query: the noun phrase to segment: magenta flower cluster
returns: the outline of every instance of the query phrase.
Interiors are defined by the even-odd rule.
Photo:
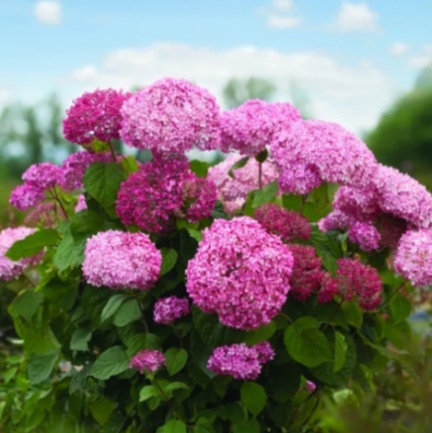
[[[127,92],[117,91],[110,88],[105,90],[98,90],[91,92],[87,92],[75,100],[71,106],[67,111],[67,115],[63,122],[63,132],[66,139],[74,143],[82,145],[89,145],[95,140],[99,140],[104,142],[108,142],[113,139],[118,139],[120,128],[122,117],[121,119],[120,109],[124,103],[131,95]]]
[[[144,349],[131,358],[129,365],[129,368],[134,368],[142,374],[146,372],[154,373],[159,369],[165,365],[165,358],[163,353],[157,350]]]
[[[22,227],[11,228],[7,228],[1,231],[0,232],[0,281],[3,280],[7,281],[15,278],[22,274],[26,268],[37,263],[41,258],[41,254],[21,259],[17,261],[13,261],[6,257],[5,254],[14,243],[25,238],[36,231],[35,229],[21,226]]]
[[[215,99],[208,91],[185,80],[167,78],[158,81],[137,91],[123,106],[121,110],[123,117],[121,132],[121,138],[127,144],[133,147],[165,153],[183,153],[195,146],[203,150],[216,149],[220,147],[219,108]]]
[[[288,247],[277,237],[266,232],[259,223],[248,217],[238,217],[231,220],[216,219],[210,228],[205,229],[195,257],[189,261],[186,271],[187,282],[185,287],[193,301],[199,308],[208,313],[216,313],[223,324],[235,328],[249,330],[269,323],[274,316],[279,312],[286,300],[293,263],[293,257]]]
[[[214,350],[207,363],[207,368],[218,375],[229,375],[236,379],[243,380],[255,380],[259,375],[263,365],[274,358],[274,351],[269,342],[263,342],[250,347],[243,343],[219,347]]]
[[[180,298],[176,296],[171,296],[165,298],[159,299],[155,304],[153,312],[154,322],[161,324],[171,324],[180,318],[190,313],[190,309],[189,300],[186,298]]]
[[[114,289],[127,288],[141,290],[149,290],[159,277],[162,260],[161,253],[144,233],[129,233],[113,230],[103,232],[99,232],[88,239],[85,247],[84,260],[82,267],[84,277],[88,283],[96,287],[105,286]]]

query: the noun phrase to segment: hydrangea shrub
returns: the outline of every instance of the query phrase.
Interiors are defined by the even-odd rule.
[[[83,94],[67,111],[63,126],[66,138],[84,147],[58,165],[43,163],[30,167],[9,200],[18,210],[28,210],[28,227],[6,228],[0,232],[0,280],[7,281],[17,296],[8,308],[25,355],[0,383],[0,422],[5,432],[74,431],[84,432],[211,433],[307,432],[314,426],[317,407],[336,390],[372,386],[375,372],[389,360],[401,359],[411,306],[409,293],[432,284],[432,196],[411,177],[379,164],[360,139],[337,124],[315,120],[304,121],[290,104],[250,101],[237,109],[221,112],[210,92],[184,80],[163,79],[132,94],[110,89]],[[212,168],[200,161],[188,161],[183,153],[192,148],[237,151]],[[153,160],[140,164],[132,156],[116,154],[112,141],[121,137],[131,147],[151,150]]]

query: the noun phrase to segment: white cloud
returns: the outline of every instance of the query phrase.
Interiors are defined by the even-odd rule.
[[[373,31],[377,29],[378,16],[376,12],[372,11],[366,3],[359,3],[343,2],[336,18],[336,29],[345,32],[354,32]]]
[[[45,0],[43,1],[38,1],[34,8],[34,12],[36,17],[41,23],[51,25],[56,25],[60,24],[61,20],[61,5],[59,2],[52,0]]]
[[[270,14],[267,18],[267,23],[269,27],[285,29],[288,28],[293,28],[298,27],[301,23],[301,19],[297,17],[281,16],[273,14]]]
[[[429,44],[422,46],[420,52],[414,55],[409,58],[408,62],[411,67],[421,69],[425,67],[430,65],[432,62],[432,44]]]
[[[401,42],[397,42],[393,44],[392,44],[390,48],[390,53],[395,56],[400,56],[404,54],[408,51],[409,47],[410,46],[406,43]]]
[[[275,9],[279,11],[288,11],[292,9],[293,5],[293,0],[273,0],[272,4]]]
[[[299,17],[293,16],[290,13],[294,5],[293,0],[272,0],[271,4],[265,7],[260,8],[258,12],[262,15],[266,17],[266,22],[269,27],[281,29],[285,29],[298,27],[301,23],[302,20]]]
[[[74,91],[74,95],[68,95],[71,99],[85,90],[108,87],[128,89],[136,85],[144,85],[166,76],[189,79],[207,88],[221,101],[223,85],[232,77],[247,78],[254,76],[270,80],[277,86],[279,100],[288,100],[293,81],[310,99],[312,112],[317,118],[338,122],[352,130],[357,131],[374,126],[378,116],[391,101],[395,92],[390,78],[366,62],[355,67],[345,66],[326,54],[311,52],[285,53],[272,49],[266,49],[249,46],[238,47],[224,51],[219,51],[180,44],[166,43],[158,43],[141,49],[126,48],[109,53],[102,65],[94,66],[88,65],[73,72],[64,86]]]

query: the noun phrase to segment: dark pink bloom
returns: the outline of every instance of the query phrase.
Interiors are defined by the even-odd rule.
[[[160,299],[155,303],[153,314],[155,323],[166,324],[170,324],[174,322],[178,319],[190,313],[190,307],[189,302],[187,298],[180,298],[176,296],[171,296],[169,297]]]
[[[153,373],[162,367],[165,363],[165,358],[163,353],[157,350],[144,349],[131,358],[129,365],[129,367],[138,370],[141,374],[145,372],[149,372]]]

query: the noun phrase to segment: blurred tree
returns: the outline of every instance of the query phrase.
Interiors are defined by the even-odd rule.
[[[248,79],[243,79],[231,78],[223,88],[223,96],[225,104],[229,108],[233,108],[237,107],[250,99],[260,99],[270,101],[274,95],[276,88],[272,82],[261,78],[252,77]]]

